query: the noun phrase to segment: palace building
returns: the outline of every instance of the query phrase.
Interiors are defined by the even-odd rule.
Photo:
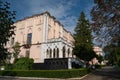
[[[10,39],[10,40],[7,45],[7,47],[11,48],[15,43],[15,42],[19,42],[21,47],[21,51],[18,57],[23,57],[28,56],[26,57],[32,58],[34,59],[34,63],[44,63],[45,61],[45,59],[53,59],[72,58],[73,56],[72,52],[74,45],[73,46],[74,40],[74,39],[72,35],[69,31],[65,30],[65,29],[61,23],[54,18],[56,17],[52,16],[49,12],[43,12],[45,13],[38,14],[28,17],[25,18],[14,23],[15,27],[16,25],[15,31],[15,35],[13,35]],[[12,63],[14,59],[12,59],[11,61]],[[12,51],[12,49],[8,49],[11,51]]]

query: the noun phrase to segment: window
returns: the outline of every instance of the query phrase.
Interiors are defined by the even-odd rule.
[[[52,58],[52,49],[50,49],[50,58]]]
[[[14,37],[12,37],[11,40],[11,45],[15,44],[14,43]]]
[[[47,53],[46,57],[49,58],[49,50],[47,48],[46,55]]]
[[[68,48],[68,58],[70,55],[70,48]]]
[[[27,36],[27,44],[31,44],[32,42],[32,33],[29,33]]]
[[[55,58],[55,48],[53,51],[53,58]]]
[[[26,57],[29,57],[30,53],[30,51],[28,49],[26,52]]]
[[[59,49],[57,47],[57,58],[59,58]]]
[[[63,58],[65,58],[65,45],[63,48]]]

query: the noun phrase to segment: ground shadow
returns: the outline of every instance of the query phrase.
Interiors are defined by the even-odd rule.
[[[97,69],[94,71],[92,71],[92,74],[99,76],[104,76],[102,80],[112,80],[112,78],[117,78],[115,79],[120,80],[120,70],[116,70],[115,68],[111,67],[105,67],[101,69]]]

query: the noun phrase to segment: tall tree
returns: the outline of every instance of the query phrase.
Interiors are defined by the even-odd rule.
[[[119,47],[120,45],[120,34],[119,36],[120,32],[120,0],[94,0],[95,5],[91,11],[91,13],[93,24],[92,29],[93,27],[94,32],[96,32],[97,37],[98,35],[97,39],[98,38],[97,40],[102,42],[103,43],[107,45],[107,44],[111,44],[111,42],[117,44]]]
[[[9,42],[9,38],[14,34],[14,30],[15,26],[13,26],[14,21],[13,21],[15,18],[15,11],[10,11],[10,6],[9,8],[10,4],[7,2],[2,2],[2,0],[0,0],[0,63],[4,63],[7,57],[8,53],[7,48],[5,48],[5,46],[7,43],[8,40]]]
[[[120,59],[118,60],[116,59],[116,55],[120,57],[119,53],[120,43],[120,0],[94,0],[95,5],[96,4],[93,8],[91,12],[92,20],[93,20],[93,24],[92,28],[98,37],[97,36],[98,40],[97,38],[98,41],[102,41],[102,45],[106,46],[105,49],[109,49],[106,51],[110,53],[106,55],[109,55],[109,59],[113,65],[114,62],[116,62],[116,60],[119,61],[120,64]],[[118,49],[117,53],[116,50],[116,49]],[[114,56],[111,56],[112,55]]]
[[[74,54],[81,59],[86,60],[84,61],[89,61],[96,56],[95,52],[93,51],[92,36],[91,34],[89,21],[86,19],[84,12],[81,12],[81,14],[78,20],[77,27],[76,25],[74,37],[75,41]]]

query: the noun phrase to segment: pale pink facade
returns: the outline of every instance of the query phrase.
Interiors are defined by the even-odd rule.
[[[15,35],[10,38],[10,40],[7,45],[9,48],[13,46],[15,42],[19,42],[22,47],[21,46],[21,51],[19,55],[19,57],[26,57],[24,56],[29,55],[29,57],[34,59],[34,63],[43,63],[44,61],[44,59],[51,58],[65,58],[72,57],[72,51],[74,46],[73,44],[74,40],[70,32],[66,31],[59,21],[55,21],[57,20],[47,12],[44,13],[35,15],[28,17],[22,20],[17,21],[14,25],[16,26],[15,31]],[[26,47],[28,43],[28,40],[30,40],[30,47]],[[15,41],[12,41],[13,40]]]
[[[103,52],[101,47],[97,46],[95,46],[93,47],[94,53],[95,51],[97,55],[99,55],[103,56]]]
[[[103,56],[103,52],[101,47],[97,46],[95,46],[94,45],[93,50],[98,56]],[[93,58],[91,62],[90,60],[90,64],[99,64],[98,60],[96,59],[98,58]]]

